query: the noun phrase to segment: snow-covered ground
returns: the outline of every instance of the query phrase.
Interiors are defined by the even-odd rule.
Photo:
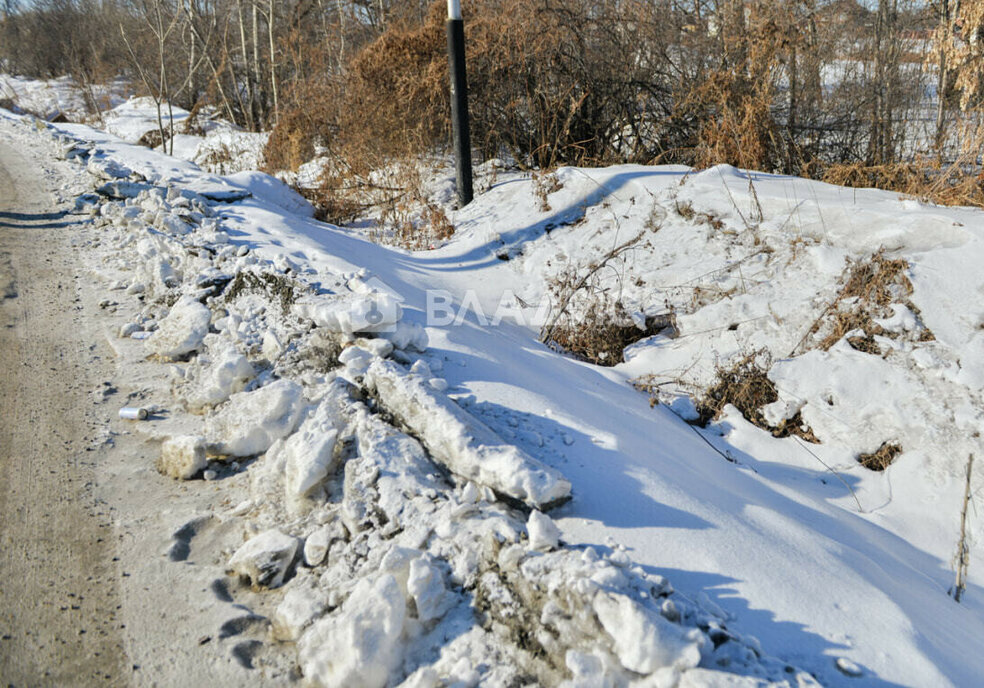
[[[450,214],[457,232],[436,250],[413,253],[371,244],[359,231],[318,224],[301,198],[272,178],[255,172],[225,178],[81,125],[41,125],[8,117],[10,135],[62,154],[94,192],[78,202],[103,234],[91,248],[92,272],[131,309],[127,321],[114,323],[123,360],[152,356],[161,382],[154,401],[170,416],[137,426],[162,443],[159,471],[201,489],[232,489],[228,476],[246,476],[249,499],[209,516],[242,533],[242,548],[213,556],[264,596],[269,643],[312,683],[334,686],[435,685],[759,685],[758,679],[791,685],[970,686],[984,681],[984,573],[974,560],[984,525],[971,508],[972,566],[963,603],[948,598],[968,454],[979,453],[984,383],[983,213],[934,207],[890,195],[720,167],[697,173],[676,166],[561,170],[548,186],[505,173],[467,208]],[[602,368],[553,351],[537,341],[540,324],[552,318],[561,288],[593,274],[571,301],[576,316],[599,299],[618,300],[638,323],[658,317],[673,327],[632,345],[619,365]],[[694,428],[691,394],[714,383],[717,367],[759,353],[777,396],[760,413],[768,425],[796,424],[802,436],[775,437],[730,406],[706,429]],[[886,471],[869,471],[855,458],[889,443],[902,448]],[[435,180],[437,198],[449,197],[448,178]],[[851,275],[873,289],[845,290]]]
[[[0,99],[9,99],[15,107],[34,114],[45,119],[60,117],[73,121],[87,121],[91,115],[91,103],[101,109],[109,109],[120,105],[125,99],[124,94],[128,87],[124,81],[116,81],[109,85],[93,85],[88,95],[88,103],[85,92],[69,77],[41,80],[0,73]]]
[[[93,85],[89,96],[69,77],[40,80],[0,73],[0,99],[9,100],[15,110],[34,114],[46,120],[57,118],[71,122],[93,124],[129,143],[140,143],[161,149],[157,104],[148,96],[132,96],[132,86],[122,78],[108,86]],[[173,156],[194,162],[205,170],[225,174],[258,169],[262,165],[263,151],[269,134],[246,132],[218,117],[215,108],[205,107],[189,120],[191,113],[182,107],[161,105],[160,115],[165,131],[169,133],[172,120],[174,128]],[[92,107],[98,108],[98,114],[93,112]]]

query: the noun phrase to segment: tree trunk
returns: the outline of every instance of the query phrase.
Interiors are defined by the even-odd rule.
[[[937,105],[934,146],[940,161],[943,161],[943,148],[945,136],[945,120],[946,110],[945,99],[948,75],[948,60],[946,46],[950,39],[950,11],[949,0],[939,0],[939,9],[938,13],[939,25],[939,33],[937,49],[938,64],[937,85]]]
[[[255,132],[256,128],[254,117],[255,85],[250,66],[250,59],[247,50],[246,31],[245,20],[243,10],[243,0],[237,0],[237,9],[240,39],[240,45],[243,62],[243,67],[245,79],[246,99],[248,106],[244,114],[248,129]]]
[[[274,0],[269,0],[268,5],[268,32],[270,56],[270,73],[274,115],[274,126],[279,122],[279,108],[278,89],[276,67],[276,52],[274,28]]]

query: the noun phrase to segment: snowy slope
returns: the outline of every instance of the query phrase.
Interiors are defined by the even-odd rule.
[[[573,500],[553,512],[563,543],[589,546],[612,561],[639,565],[639,575],[665,577],[676,587],[676,599],[739,634],[744,645],[811,672],[824,685],[974,686],[984,678],[984,660],[976,650],[984,636],[983,573],[971,563],[968,593],[960,606],[948,597],[966,455],[979,449],[983,347],[980,264],[984,217],[978,210],[928,208],[888,193],[857,191],[720,167],[696,174],[680,168],[625,167],[602,170],[561,170],[547,210],[533,195],[531,181],[516,177],[501,182],[454,217],[457,234],[438,250],[411,254],[373,245],[351,230],[332,228],[286,211],[262,193],[219,209],[210,245],[234,259],[243,245],[266,266],[334,289],[377,281],[400,298],[400,322],[426,327],[426,351],[396,341],[406,364],[418,361],[417,374],[431,380],[498,435],[566,477],[573,487]],[[560,355],[537,342],[536,310],[548,295],[550,278],[566,268],[582,269],[636,235],[640,242],[600,275],[599,288],[617,289],[629,309],[650,315],[674,311],[678,337],[658,336],[631,347],[626,363],[605,369]],[[847,259],[866,259],[881,249],[906,260],[912,295],[900,294],[876,341],[881,355],[862,352],[841,340],[825,351],[811,346],[811,327],[837,297]],[[780,393],[776,419],[798,411],[822,443],[772,437],[730,409],[706,431],[682,421],[692,410],[683,392],[712,382],[715,364],[764,347],[774,355],[769,373]],[[89,161],[113,162],[154,183],[228,199],[235,184],[200,172],[192,166],[79,126],[61,125],[53,130],[86,142]],[[402,623],[400,593],[381,577],[355,589],[381,602],[345,615],[325,615],[301,644],[301,663],[317,676],[337,676],[320,661],[316,648],[361,619],[377,619],[385,630]],[[457,306],[470,306],[455,323],[427,326],[428,290],[445,290]],[[853,459],[886,441],[898,441],[904,449],[885,473],[868,472]],[[701,661],[749,675],[772,675],[746,656],[709,655]],[[668,383],[656,408],[630,382],[644,375]],[[652,666],[618,645],[618,634],[610,630],[621,667],[646,674]],[[595,616],[631,626],[632,616],[596,601]],[[380,640],[396,672],[399,631],[387,630]],[[241,328],[246,349],[269,349],[263,333]],[[714,678],[684,671],[681,681],[699,685]],[[367,448],[381,441],[377,429],[358,435]],[[501,305],[512,312],[494,327],[486,323]],[[440,676],[458,675],[449,661],[433,665]],[[980,542],[981,523],[971,517],[972,536]],[[358,378],[360,362],[350,355],[349,371]],[[666,665],[688,661],[683,648]],[[588,669],[568,654],[566,667]]]

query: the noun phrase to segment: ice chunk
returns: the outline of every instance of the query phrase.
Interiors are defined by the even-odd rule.
[[[388,682],[392,671],[401,662],[403,645],[401,641],[406,613],[406,601],[395,578],[388,574],[377,577],[374,582],[365,578],[360,580],[338,613],[321,618],[303,634],[298,644],[298,658],[303,674],[308,681],[326,688],[383,688]]]
[[[273,616],[272,630],[275,638],[284,641],[295,641],[307,626],[326,610],[326,600],[309,584],[288,590]]]
[[[197,301],[189,297],[183,297],[174,304],[169,313],[160,323],[156,332],[146,340],[146,347],[152,352],[164,358],[172,359],[186,355],[199,349],[208,331],[211,315],[209,309]]]
[[[374,293],[366,295],[351,295],[344,297],[309,297],[294,304],[294,312],[300,317],[310,319],[317,325],[335,332],[350,334],[360,332],[384,333],[394,329],[402,316],[402,310],[398,300],[388,293]]]
[[[298,540],[273,528],[250,539],[233,554],[226,567],[228,572],[249,580],[253,588],[275,588],[281,585],[296,555],[298,547]]]
[[[206,435],[220,454],[236,456],[251,456],[265,452],[278,439],[285,438],[297,428],[303,408],[302,388],[297,383],[287,380],[279,380],[267,386],[254,391],[234,394],[225,406],[206,420]]]
[[[306,539],[304,545],[303,552],[305,564],[310,567],[315,567],[322,563],[326,556],[330,547],[332,536],[332,530],[330,525],[324,525],[309,535]]]
[[[186,480],[193,478],[197,473],[205,468],[207,464],[205,456],[205,439],[198,436],[177,436],[163,441],[161,454],[156,464],[157,470],[164,475],[177,479]]]
[[[552,519],[539,511],[535,510],[530,513],[527,523],[527,530],[529,537],[529,545],[530,549],[542,551],[549,551],[556,548],[559,542],[560,532],[559,528],[555,525]]]
[[[363,376],[374,358],[373,353],[359,346],[352,346],[344,349],[338,358],[339,362],[343,364],[351,375],[356,376]]]
[[[419,352],[426,351],[429,341],[426,331],[422,326],[416,323],[401,322],[397,323],[391,328],[380,333],[380,336],[390,341],[394,348],[402,350],[415,350]]]
[[[99,178],[109,180],[124,179],[130,176],[132,172],[129,168],[121,164],[103,157],[94,156],[87,163],[86,170],[91,174]]]
[[[96,189],[96,193],[112,199],[122,199],[135,198],[142,192],[154,187],[145,183],[136,182],[121,180],[116,180],[105,183]]]
[[[174,235],[184,235],[192,232],[192,227],[180,217],[176,215],[162,212],[156,217],[155,222],[156,226],[162,231]]]
[[[188,409],[193,412],[199,412],[205,409],[219,405],[235,393],[240,392],[255,375],[255,370],[244,355],[240,354],[231,343],[220,339],[213,334],[205,341],[212,361],[205,369],[197,386],[188,394],[187,403]]]
[[[264,357],[270,362],[275,362],[280,356],[285,348],[276,333],[271,330],[267,330],[264,334],[262,340],[261,351]]]
[[[338,433],[330,416],[328,404],[322,404],[314,415],[304,422],[299,431],[286,440],[283,450],[286,459],[285,472],[285,487],[288,501],[295,504],[308,497],[318,489],[329,474],[337,467],[338,461],[335,450]]]
[[[417,616],[420,621],[427,622],[441,618],[451,605],[441,572],[435,565],[424,557],[417,557],[410,562],[407,589],[409,595],[413,598],[417,611]]]
[[[625,595],[600,591],[594,598],[593,607],[604,629],[613,638],[615,654],[626,669],[644,674],[651,673],[662,667],[673,667],[681,670],[696,667],[700,661],[704,635],[697,629],[685,629],[671,623],[655,612],[639,604]]]
[[[493,431],[461,408],[446,396],[437,392],[418,377],[408,375],[405,370],[392,361],[377,359],[370,367],[366,375],[366,384],[377,396],[384,407],[395,416],[427,447],[434,459],[456,474],[490,488],[496,492],[540,510],[546,510],[570,499],[571,484],[557,471],[545,465],[514,446],[505,444]]]

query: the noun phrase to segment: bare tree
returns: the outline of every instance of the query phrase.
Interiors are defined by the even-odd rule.
[[[140,0],[139,9],[142,17],[154,40],[155,58],[152,73],[149,65],[144,64],[134,47],[123,24],[119,25],[121,35],[140,78],[155,104],[162,149],[173,155],[174,122],[169,77],[168,53],[171,39],[179,25],[180,15],[178,9],[165,0]],[[168,125],[165,131],[163,110],[166,106],[168,114]]]

